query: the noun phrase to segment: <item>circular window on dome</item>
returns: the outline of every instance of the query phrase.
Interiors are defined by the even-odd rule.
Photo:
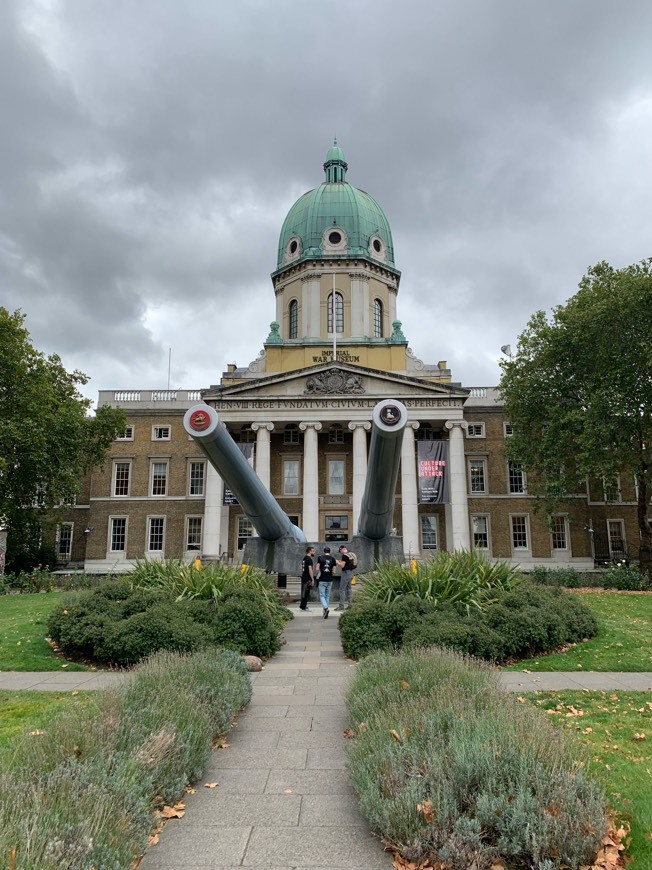
[[[296,240],[292,240],[290,243],[289,248],[290,253],[292,254],[296,253],[296,252],[298,248],[298,244]]]
[[[386,248],[382,239],[377,236],[373,236],[370,240],[370,242],[368,250],[375,258],[384,260],[386,257]]]
[[[339,245],[342,240],[342,234],[338,231],[332,231],[328,237],[329,242],[333,245]]]
[[[301,253],[301,245],[299,236],[293,236],[287,243],[285,249],[285,262],[289,262],[298,258]]]

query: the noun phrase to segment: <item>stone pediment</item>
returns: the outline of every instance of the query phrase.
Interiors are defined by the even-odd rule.
[[[456,385],[432,383],[413,376],[375,370],[352,364],[334,362],[321,364],[289,372],[269,374],[237,383],[212,387],[201,394],[209,404],[217,403],[217,407],[226,407],[232,403],[261,400],[305,400],[364,399],[374,403],[386,398],[439,399],[442,403],[455,399],[454,405],[462,405],[468,395],[468,391]]]

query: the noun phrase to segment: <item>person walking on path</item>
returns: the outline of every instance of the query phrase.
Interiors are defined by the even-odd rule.
[[[350,606],[352,599],[352,580],[354,565],[348,554],[348,548],[344,545],[340,545],[339,550],[340,558],[336,560],[341,570],[341,574],[339,592],[339,604],[336,610],[340,611],[345,610],[347,606]]]
[[[308,601],[310,590],[314,585],[314,567],[313,558],[315,554],[315,548],[312,546],[308,546],[304,557],[302,561],[301,586],[301,599],[299,609],[305,612],[309,610]]]
[[[328,619],[330,597],[333,575],[333,571],[337,564],[336,560],[331,554],[330,547],[326,546],[323,551],[323,555],[320,555],[317,560],[319,572],[319,582],[318,586],[320,601],[322,605],[324,619]]]

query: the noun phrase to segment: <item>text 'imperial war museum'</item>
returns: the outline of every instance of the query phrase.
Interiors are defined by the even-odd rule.
[[[368,468],[368,442],[373,408],[380,400],[392,398],[406,406],[409,421],[403,434],[394,521],[407,558],[421,558],[437,550],[475,549],[527,566],[566,563],[581,569],[626,554],[628,537],[637,541],[634,481],[623,475],[615,482],[587,482],[585,491],[570,495],[562,510],[550,518],[535,513],[527,488],[527,468],[505,459],[504,444],[511,431],[496,390],[489,387],[464,388],[453,381],[445,360],[429,365],[414,356],[401,329],[397,304],[401,273],[396,267],[391,229],[383,210],[371,196],[347,182],[347,162],[336,143],[326,154],[324,181],[293,204],[281,228],[276,269],[272,274],[276,310],[262,352],[245,369],[230,365],[218,384],[198,390],[101,390],[98,403],[124,407],[129,425],[109,450],[105,464],[87,479],[78,503],[60,524],[56,543],[60,563],[82,562],[89,573],[125,570],[138,558],[241,559],[244,545],[255,531],[234,497],[183,428],[184,412],[200,400],[211,406],[292,522],[304,531],[308,541],[349,541],[355,535]]]

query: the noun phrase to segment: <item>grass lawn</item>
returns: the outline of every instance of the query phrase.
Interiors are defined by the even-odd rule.
[[[577,595],[594,611],[599,623],[599,632],[595,638],[571,647],[564,652],[551,654],[520,661],[505,668],[510,670],[553,671],[604,671],[643,672],[652,670],[652,592],[594,591],[573,592]]]
[[[52,671],[64,669],[72,671],[81,671],[90,670],[87,666],[71,662],[55,654],[46,640],[47,631],[45,621],[64,593],[58,592],[10,595],[0,596],[0,671]]]
[[[42,730],[47,728],[47,723],[64,708],[72,704],[87,703],[93,693],[87,692],[62,692],[40,691],[0,691],[0,752],[8,747],[11,741],[23,731]]]
[[[624,821],[631,825],[631,845],[627,853],[633,859],[627,870],[650,870],[652,866],[652,692],[608,692],[565,691],[529,693],[522,698],[547,711],[553,722],[557,722],[579,739],[589,752],[589,767],[598,779],[618,821]]]

